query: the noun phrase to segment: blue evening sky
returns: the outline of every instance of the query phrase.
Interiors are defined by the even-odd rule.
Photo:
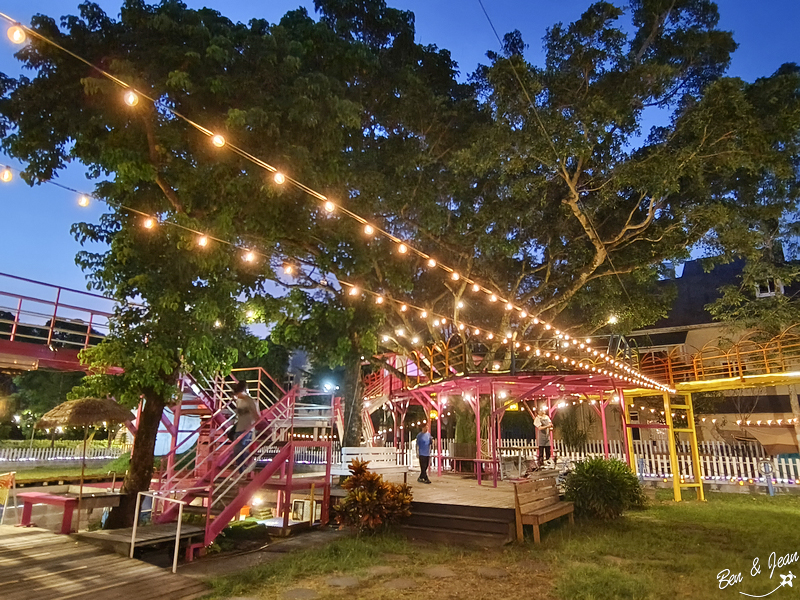
[[[79,208],[76,195],[51,185],[44,185],[31,189],[17,177],[9,184],[0,183],[0,212],[4,221],[0,235],[0,272],[80,289],[85,289],[84,275],[74,263],[74,257],[80,247],[69,234],[70,225],[76,221],[96,219],[103,211],[96,203],[87,209]],[[719,0],[722,27],[733,31],[740,48],[734,55],[730,74],[750,80],[771,74],[784,62],[800,62],[800,46],[796,31],[800,18],[800,2],[796,0],[771,0],[764,2],[749,0]],[[389,4],[416,13],[417,41],[449,49],[458,63],[463,76],[468,75],[484,58],[487,50],[498,50],[498,44],[477,0],[389,0]],[[574,20],[590,4],[590,0],[515,0],[497,0],[484,3],[500,35],[517,28],[530,46],[526,57],[534,63],[541,59],[541,40],[546,28],[556,22]],[[237,22],[259,16],[275,23],[286,11],[299,6],[298,0],[274,0],[268,3],[257,3],[240,0],[186,1],[190,7],[211,6]],[[78,1],[33,0],[11,2],[0,0],[0,11],[26,24],[34,13],[43,13],[54,17],[77,12]],[[17,75],[20,65],[12,56],[16,48],[7,38],[3,22],[0,38],[0,72]],[[73,188],[90,192],[92,188],[79,167],[60,174],[58,182]],[[120,0],[102,0],[98,3],[111,15],[117,16]],[[0,154],[0,165],[24,166]],[[306,6],[313,15],[313,2],[302,2]]]

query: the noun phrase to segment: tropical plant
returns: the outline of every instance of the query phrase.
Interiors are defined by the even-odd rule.
[[[395,484],[383,480],[382,476],[369,470],[368,465],[369,461],[360,461],[354,458],[349,467],[351,474],[341,485],[349,492],[334,510],[334,516],[340,528],[353,527],[360,533],[367,532],[373,533],[397,523],[410,515],[410,507],[412,496],[409,486],[405,484]]]
[[[644,507],[646,503],[646,497],[640,483],[627,464],[617,459],[605,459],[601,457],[594,457],[578,463],[567,478],[565,484],[565,498],[574,503],[576,514],[594,519],[618,519],[624,511]]]

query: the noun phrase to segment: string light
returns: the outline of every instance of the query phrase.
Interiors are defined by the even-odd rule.
[[[255,258],[255,253],[252,251],[247,251],[243,256],[243,260],[246,262],[254,262]]]
[[[78,200],[78,202],[79,206],[84,207],[88,207],[90,203],[90,198],[86,195],[81,195]]]
[[[420,313],[420,317],[423,319],[426,319],[428,316],[428,312],[424,310]]]
[[[405,254],[408,252],[408,248],[405,244],[401,243],[398,247],[398,252],[401,254]]]
[[[155,224],[155,220],[149,217],[144,219],[143,224],[143,225],[146,229],[150,229],[154,228]]]
[[[18,25],[14,25],[8,29],[7,33],[9,38],[13,43],[18,44],[22,44],[26,39],[26,34],[22,27]]]
[[[273,179],[276,184],[281,185],[285,183],[286,179],[285,175],[279,172],[275,172],[273,176]]]
[[[286,275],[292,275],[294,272],[294,268],[291,264],[288,264],[284,265],[283,270]]]
[[[378,304],[383,304],[384,300],[385,299],[381,296],[377,296],[375,300],[375,303]]]
[[[197,241],[197,244],[201,247],[207,247],[209,241],[207,236],[200,236]]]
[[[357,296],[359,293],[359,289],[355,286],[354,286],[350,288],[349,293],[350,296]]]
[[[437,264],[435,259],[431,258],[429,259],[428,260],[428,267],[432,268],[436,267]]]
[[[364,229],[364,233],[368,235],[373,235],[375,230],[374,229],[370,224],[365,224]]]
[[[478,292],[481,290],[481,286],[479,284],[475,283],[472,287],[473,292]]]
[[[8,166],[1,171],[0,172],[0,179],[4,182],[10,182],[13,178],[13,174],[10,168]]]
[[[139,101],[138,95],[132,90],[128,90],[124,93],[123,97],[125,104],[131,107],[138,105]]]
[[[464,304],[463,301],[459,301],[457,304],[457,308],[461,309],[464,308]]]
[[[127,87],[127,84],[106,72],[98,69],[80,57],[76,56],[74,57],[90,66],[117,84]],[[266,164],[266,163],[248,155],[242,151],[240,154],[260,166],[274,171],[274,168]],[[224,137],[218,134],[212,136],[212,143],[216,146],[221,148],[227,144]],[[311,189],[296,182],[292,182],[308,193],[324,200],[325,197]],[[179,114],[174,113],[177,117],[181,118],[191,125],[209,135],[211,133],[200,126]],[[441,266],[444,269],[451,272],[451,279],[458,282],[461,278],[459,273],[450,269],[449,267]],[[336,207],[333,202],[326,201],[324,206],[326,211],[333,212]],[[351,217],[364,222],[363,218],[349,211],[344,210],[345,214]],[[248,252],[244,257],[246,261],[251,262],[255,260],[255,256],[252,252]],[[149,217],[145,225],[148,228],[155,226],[156,221]],[[480,291],[481,287],[477,282],[473,282],[467,279],[467,283],[473,283],[473,291]],[[419,251],[404,244],[402,244],[407,252],[411,250],[420,255],[426,256]],[[138,103],[138,96],[134,93],[132,89],[128,89],[126,96],[135,98]],[[369,225],[365,225],[365,232],[374,232],[374,228]],[[274,176],[277,182],[283,176],[277,172]],[[521,311],[520,317],[525,318],[528,314],[521,309],[517,308]],[[514,308],[513,303],[508,302],[507,309],[510,310]],[[436,264],[435,259],[429,258],[429,264]],[[661,386],[652,380],[645,378],[648,382]],[[548,324],[545,329],[550,330],[551,328]],[[534,319],[534,324],[538,323],[538,319]],[[5,181],[7,177],[4,172],[3,176]],[[44,37],[43,40],[52,43]],[[389,236],[389,234],[385,233],[383,234]],[[24,31],[20,32],[24,35]],[[444,318],[442,322],[444,325]]]

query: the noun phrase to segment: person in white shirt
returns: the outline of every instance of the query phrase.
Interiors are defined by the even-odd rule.
[[[539,409],[539,413],[534,420],[534,424],[538,432],[538,462],[540,467],[544,465],[544,460],[550,460],[551,456],[551,438],[552,422],[547,413],[546,408],[543,404]]]

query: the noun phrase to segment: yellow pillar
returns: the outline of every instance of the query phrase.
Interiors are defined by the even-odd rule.
[[[697,439],[696,428],[694,416],[692,395],[689,392],[686,397],[687,415],[687,420],[691,430],[690,434],[691,438],[690,441],[693,467],[694,481],[698,485],[696,489],[697,491],[697,499],[700,501],[705,501],[703,483],[701,476],[699,449]]]
[[[670,460],[673,479],[673,487],[674,501],[679,502],[682,500],[680,482],[680,469],[678,460],[673,421],[671,411],[670,397],[668,392],[663,392],[663,398],[666,421],[668,428],[668,436],[670,456]]]
[[[620,403],[622,407],[625,427],[624,436],[625,434],[625,443],[627,444],[629,465],[634,474],[638,476],[634,450],[632,430],[628,425],[630,424],[630,415],[628,402],[620,391]]]

